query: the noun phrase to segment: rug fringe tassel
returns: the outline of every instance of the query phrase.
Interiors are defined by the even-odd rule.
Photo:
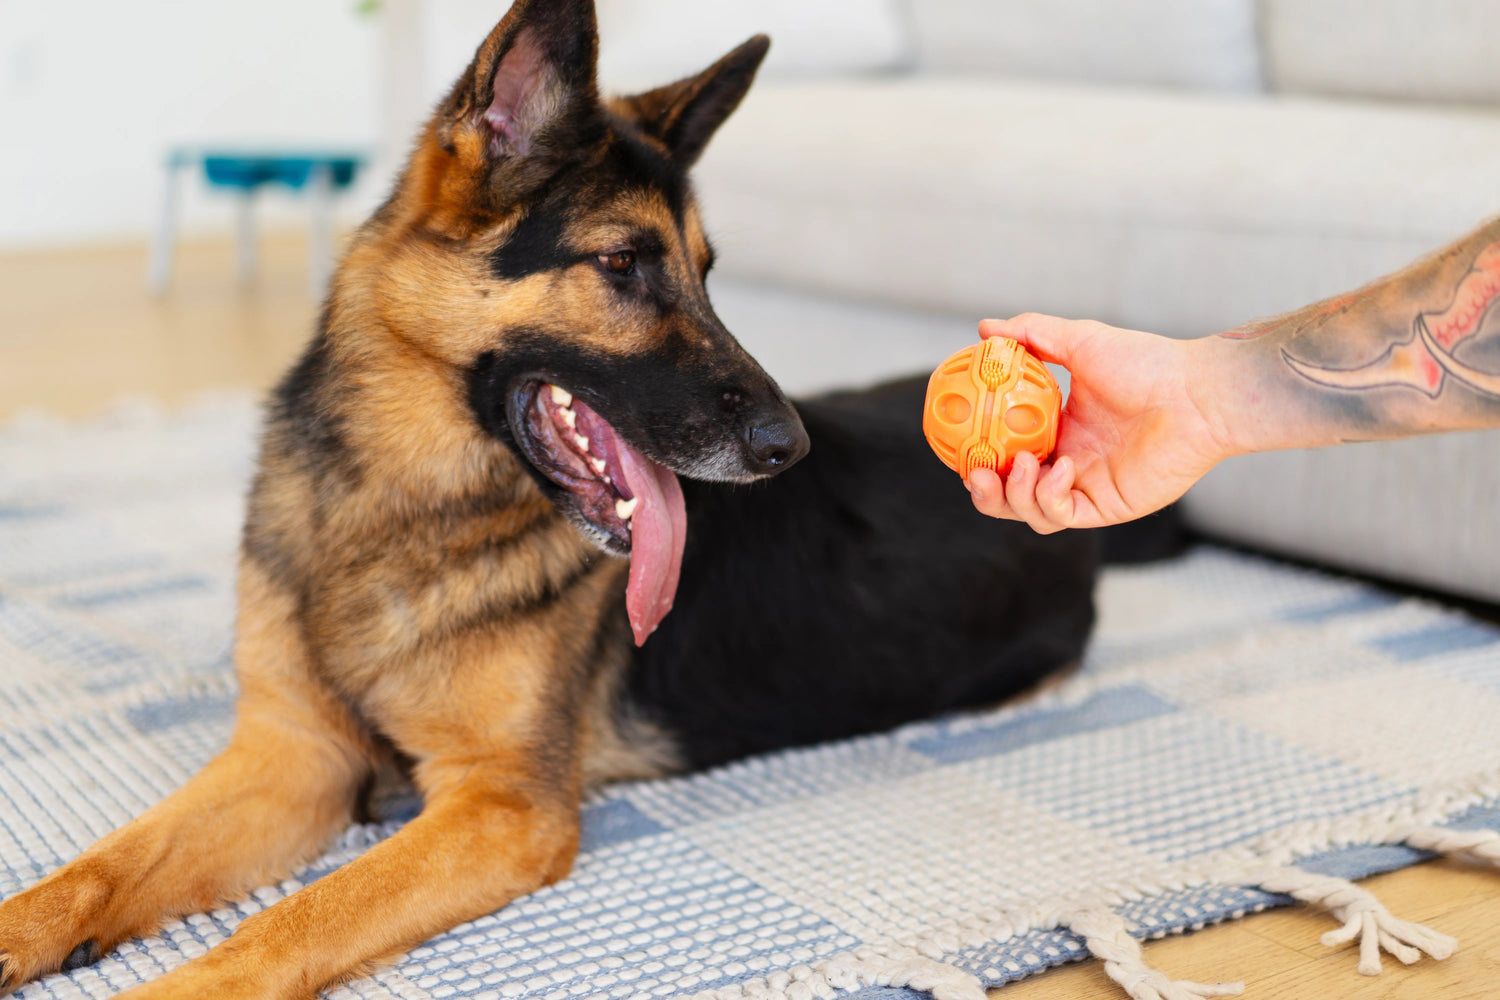
[[[1127,922],[1118,914],[1108,909],[1092,909],[1075,913],[1064,921],[1065,925],[1083,938],[1090,953],[1103,962],[1106,974],[1122,986],[1132,1000],[1190,1000],[1237,995],[1243,992],[1243,982],[1209,984],[1171,980],[1164,974],[1145,965],[1140,943],[1129,934]]]
[[[1419,924],[1397,918],[1369,891],[1344,878],[1316,874],[1293,866],[1259,871],[1245,882],[1267,891],[1289,895],[1303,902],[1322,907],[1344,923],[1341,928],[1322,934],[1323,945],[1337,947],[1357,940],[1360,951],[1358,970],[1361,974],[1373,976],[1382,972],[1380,953],[1383,949],[1404,964],[1413,964],[1425,953],[1438,960],[1448,958],[1457,947],[1456,939]]]
[[[1490,829],[1465,830],[1431,826],[1419,826],[1406,831],[1402,839],[1408,846],[1449,856],[1459,856],[1492,866],[1500,866],[1500,832]]]

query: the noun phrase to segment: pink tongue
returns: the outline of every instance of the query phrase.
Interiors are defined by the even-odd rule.
[[[671,609],[678,581],[686,536],[686,517],[683,493],[675,475],[669,470],[652,462],[620,440],[618,455],[627,485],[638,503],[631,520],[632,543],[627,591],[627,610],[637,646],[642,645]]]

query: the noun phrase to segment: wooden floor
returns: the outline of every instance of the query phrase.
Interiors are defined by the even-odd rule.
[[[176,403],[212,387],[268,387],[288,365],[311,332],[318,305],[308,294],[305,246],[297,235],[271,235],[263,241],[262,265],[256,283],[246,288],[236,284],[233,245],[227,240],[188,242],[179,248],[173,283],[164,297],[154,299],[146,290],[146,247],[142,244],[20,254],[0,254],[0,420],[32,407],[73,415],[94,413],[121,396],[147,395]]]
[[[96,412],[118,396],[146,395],[178,403],[208,388],[267,387],[291,361],[311,329],[318,305],[307,296],[304,250],[299,238],[267,238],[260,279],[249,289],[235,284],[232,247],[228,241],[193,242],[183,246],[173,287],[163,299],[153,299],[144,291],[145,248],[134,246],[0,256],[0,423],[21,410],[40,408],[75,416]],[[1440,860],[1368,881],[1391,911],[1460,938],[1460,952],[1443,963],[1426,960],[1408,969],[1387,956],[1382,977],[1358,976],[1353,951],[1324,949],[1318,936],[1335,925],[1326,915],[1302,908],[1280,910],[1146,945],[1146,961],[1174,978],[1204,981],[1243,979],[1247,996],[1269,1000],[1477,1000],[1500,997],[1500,874]],[[1004,1000],[1071,1000],[1123,996],[1096,961],[1052,971],[994,992]]]

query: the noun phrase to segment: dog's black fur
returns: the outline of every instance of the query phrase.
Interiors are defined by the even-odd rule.
[[[867,390],[797,403],[813,447],[806,459],[773,479],[738,487],[684,481],[691,529],[674,610],[636,656],[627,687],[637,707],[674,736],[691,765],[704,766],[771,749],[869,732],[941,712],[993,703],[1024,690],[1081,654],[1093,621],[1092,586],[1100,540],[1088,531],[1041,537],[1021,523],[988,518],[976,512],[957,477],[934,457],[920,430],[925,379],[914,378]]]

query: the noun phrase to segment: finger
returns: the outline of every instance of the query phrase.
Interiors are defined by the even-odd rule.
[[[971,472],[966,484],[970,491],[974,505],[980,512],[992,517],[1012,519],[1018,519],[1008,503],[1004,486],[999,476],[988,468],[978,468]]]
[[[979,325],[980,336],[985,339],[1002,336],[1016,340],[1044,361],[1066,366],[1073,341],[1079,330],[1077,322],[1035,313],[1025,313],[1007,320],[985,319]]]
[[[1061,526],[1052,524],[1037,504],[1036,489],[1040,473],[1040,465],[1035,456],[1028,452],[1021,452],[1015,459],[1005,485],[1006,500],[1016,515],[1035,531],[1041,534],[1049,534],[1060,530]]]
[[[1035,493],[1039,509],[1050,523],[1063,528],[1074,527],[1076,518],[1075,501],[1072,489],[1075,477],[1075,465],[1070,457],[1062,456],[1039,479]]]
[[[1066,519],[1068,527],[1076,529],[1098,528],[1110,524],[1119,523],[1119,519],[1106,517],[1085,485],[1081,485],[1079,466],[1072,455],[1058,458],[1053,468],[1065,463],[1068,467],[1066,471],[1068,498],[1067,503],[1071,509]],[[1038,492],[1045,497],[1050,495],[1053,489],[1061,490],[1064,482],[1060,479],[1056,485],[1040,487]],[[1047,500],[1039,501],[1045,505]]]

